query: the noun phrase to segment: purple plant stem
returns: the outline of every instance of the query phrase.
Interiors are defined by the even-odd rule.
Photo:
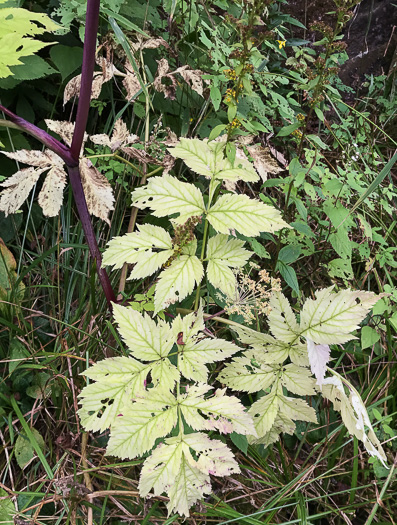
[[[98,246],[87,205],[81,180],[80,172],[78,166],[73,167],[68,167],[69,178],[73,193],[76,205],[82,225],[91,256],[96,262],[96,270],[108,304],[109,308],[112,309],[112,303],[116,302],[116,297],[110,282],[109,277],[105,270],[101,267],[102,259],[101,253]]]
[[[81,84],[78,106],[75,125],[70,151],[72,158],[78,162],[86,128],[90,106],[93,75],[95,64],[96,41],[99,18],[100,0],[87,0],[87,6],[83,58]],[[116,302],[116,297],[111,285],[109,278],[105,270],[101,267],[102,259],[91,220],[87,205],[81,180],[81,175],[78,167],[68,168],[70,181],[76,205],[91,256],[95,259],[97,272],[108,303],[109,308],[112,309],[112,302]]]
[[[21,129],[34,137],[52,151],[60,156],[67,166],[73,167],[78,165],[78,160],[73,158],[69,147],[63,144],[55,138],[50,135],[45,131],[41,129],[15,114],[0,104],[0,110],[8,117],[10,121],[17,125]]]
[[[69,178],[77,209],[86,238],[90,253],[96,262],[96,268],[110,311],[112,307],[112,303],[117,301],[108,276],[106,272],[101,266],[102,260],[84,193],[79,166],[79,158],[87,123],[90,104],[93,75],[95,64],[96,41],[99,16],[100,0],[87,0],[87,7],[81,85],[75,127],[71,147],[66,146],[43,130],[19,117],[0,104],[0,108],[11,121],[25,131],[33,136],[63,159],[68,168]]]
[[[97,33],[99,18],[100,0],[87,0],[87,7],[82,68],[81,85],[74,132],[71,147],[71,153],[75,160],[79,158],[81,146],[83,141],[87,123],[90,105],[93,76],[94,71]]]

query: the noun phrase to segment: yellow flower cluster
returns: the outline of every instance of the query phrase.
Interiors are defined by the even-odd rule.
[[[305,117],[306,119],[305,115],[299,113],[296,117],[298,121],[302,122],[305,121]]]
[[[230,126],[233,130],[234,129],[240,126],[241,123],[240,122],[238,118],[234,118],[232,122],[231,121]]]
[[[224,100],[226,104],[227,103],[231,102],[233,100],[237,100],[236,97],[236,90],[229,88],[226,91],[226,95]]]
[[[233,69],[227,69],[223,71],[225,75],[229,80],[235,80],[237,76],[235,70]]]
[[[294,130],[292,133],[293,136],[299,139],[302,137],[302,132],[297,129],[298,130]]]

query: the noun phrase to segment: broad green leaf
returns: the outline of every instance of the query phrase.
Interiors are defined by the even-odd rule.
[[[121,357],[109,358],[97,363],[84,372],[87,377],[95,381],[84,388],[79,396],[82,406],[79,411],[81,422],[87,430],[98,431],[103,431],[110,427],[125,408],[129,406],[133,397],[145,387],[146,378],[150,370],[150,365],[145,365],[129,357]]]
[[[242,234],[248,236],[257,236],[262,232],[275,232],[285,227],[290,228],[283,220],[279,211],[255,199],[251,199],[247,195],[225,194],[218,199],[214,205],[210,207],[207,217],[214,229],[221,233],[228,234],[232,230],[236,230]]]
[[[373,347],[374,344],[380,340],[380,335],[376,330],[369,326],[364,326],[361,330],[361,346],[362,350]]]
[[[227,363],[225,367],[218,376],[218,380],[223,384],[234,390],[252,393],[260,390],[264,390],[272,385],[277,378],[274,368],[260,362],[256,358],[257,352],[247,352],[244,356],[234,358],[231,363]]]
[[[173,249],[171,236],[165,229],[153,225],[148,224],[138,226],[138,232],[131,232],[123,236],[115,237],[108,243],[108,247],[103,254],[103,265],[112,265],[116,269],[121,268],[125,262],[130,264],[145,260],[146,256],[146,251],[155,248],[169,252]]]
[[[205,209],[202,195],[199,189],[192,184],[179,181],[177,178],[169,175],[164,175],[160,177],[151,177],[147,185],[143,187],[139,187],[132,192],[132,199],[134,206],[143,209],[149,207],[156,217],[164,217],[177,213],[180,215],[174,221],[179,224],[186,222],[190,217],[203,215]]]
[[[36,13],[26,9],[9,7],[2,7],[0,10],[0,47],[2,51],[0,61],[0,79],[13,75],[9,66],[15,66],[21,64],[21,57],[26,57],[32,55],[49,44],[32,38],[45,32],[52,32],[60,27],[54,22],[44,13]]]
[[[348,381],[344,379],[343,384],[340,375],[335,375],[324,379],[322,387],[322,395],[333,403],[335,409],[341,412],[342,419],[350,434],[356,436],[363,444],[369,455],[377,457],[386,467],[387,458],[381,444],[376,436],[374,432],[367,412],[364,404],[357,392]],[[344,384],[346,385],[349,391],[349,395],[346,394]]]
[[[81,47],[73,47],[59,44],[54,46],[50,49],[50,55],[53,62],[60,73],[62,77],[62,81],[65,81],[68,76],[81,66],[82,62],[83,50]]]
[[[190,387],[187,393],[179,396],[178,402],[187,423],[195,430],[217,430],[222,433],[230,433],[234,431],[240,434],[255,434],[255,430],[253,426],[251,417],[245,412],[245,408],[237,398],[233,396],[225,396],[225,390],[217,390],[211,398],[204,399],[204,395],[213,388],[205,384],[200,384],[197,386]]]
[[[18,299],[22,298],[25,288],[24,284],[21,282],[16,288],[14,284],[18,277],[16,272],[17,266],[15,258],[0,237],[0,300],[15,302]],[[4,307],[0,302],[0,310]]]
[[[159,388],[154,388],[146,392],[142,393],[142,397],[136,397],[135,402],[124,407],[112,425],[111,434],[106,453],[108,455],[113,455],[123,459],[131,459],[142,455],[153,447],[157,439],[168,435],[176,425],[178,420],[178,409],[176,399],[169,391]]]
[[[113,309],[114,318],[118,326],[118,330],[129,349],[131,354],[136,358],[145,361],[155,361],[165,357],[168,355],[174,343],[174,339],[170,326],[161,320],[157,323],[153,320],[145,313],[143,315],[134,309],[114,304]]]
[[[19,468],[24,469],[31,461],[35,455],[35,450],[31,442],[27,436],[22,433],[18,435],[15,443],[14,450],[15,455]],[[45,446],[44,440],[40,433],[33,427],[31,430],[37,443],[41,450],[44,450]]]
[[[173,390],[176,381],[180,380],[180,374],[176,366],[175,366],[167,359],[162,359],[158,361],[151,364],[151,373],[152,381],[155,386],[159,386],[165,389]]]
[[[317,344],[330,344],[343,343],[356,338],[350,333],[359,328],[359,324],[366,316],[373,305],[378,301],[380,297],[371,292],[365,292],[348,290],[342,290],[337,293],[333,292],[333,286],[315,292],[315,299],[307,299],[301,311],[300,324],[300,329],[301,335],[311,340]]]
[[[277,292],[272,294],[269,304],[271,308],[271,311],[268,317],[270,329],[275,338],[286,343],[290,343],[295,342],[298,338],[300,331],[295,315],[286,297],[281,292]]]
[[[10,496],[10,493],[0,487],[0,523],[7,525],[15,525],[14,516],[16,512],[14,505]]]
[[[199,259],[195,256],[181,255],[178,259],[174,260],[168,268],[161,272],[159,280],[157,284],[154,301],[155,307],[155,313],[178,301],[181,301],[191,293],[192,293],[196,285],[200,283],[203,277],[204,271],[203,266]]]

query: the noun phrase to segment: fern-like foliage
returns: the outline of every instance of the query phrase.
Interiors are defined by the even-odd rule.
[[[129,350],[129,356],[112,358],[101,361],[86,371],[85,375],[94,381],[83,389],[80,395],[82,406],[79,412],[83,424],[87,430],[100,431],[111,428],[107,454],[130,459],[140,456],[154,449],[144,463],[139,488],[142,496],[146,496],[152,489],[156,496],[165,492],[170,496],[169,512],[176,511],[182,515],[188,515],[189,507],[211,490],[210,474],[224,476],[240,471],[233,454],[224,443],[216,439],[211,439],[201,431],[215,431],[225,434],[235,432],[245,435],[256,435],[252,419],[238,399],[227,395],[225,390],[217,390],[211,394],[212,387],[207,384],[208,370],[207,365],[230,357],[241,349],[233,343],[219,339],[207,338],[203,332],[205,328],[202,310],[183,317],[177,316],[170,325],[160,319],[157,323],[148,316],[126,307],[114,305],[114,315],[121,335]],[[172,435],[159,444],[157,440]],[[149,372],[151,376],[151,384],[147,383]],[[195,381],[192,386],[188,380]]]

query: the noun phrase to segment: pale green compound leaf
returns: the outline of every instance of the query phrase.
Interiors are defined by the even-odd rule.
[[[240,469],[230,449],[223,442],[216,440],[212,440],[206,435],[202,433],[192,433],[184,436],[184,441],[199,457],[195,466],[204,473],[219,476],[228,476],[235,473],[239,473]]]
[[[203,278],[204,270],[202,263],[196,256],[181,255],[178,259],[174,260],[168,268],[161,272],[159,280],[157,284],[154,300],[155,308],[155,313],[178,301],[182,301],[186,297],[193,292],[195,286],[199,284]]]
[[[246,352],[244,356],[234,358],[231,363],[228,363],[218,376],[218,380],[234,390],[252,393],[260,390],[264,390],[273,384],[277,377],[274,368],[258,361],[257,352]]]
[[[364,404],[357,392],[344,378],[343,382],[337,374],[331,377],[325,378],[322,384],[322,395],[333,403],[335,409],[341,412],[342,419],[349,433],[361,441],[369,454],[378,458],[386,468],[387,458],[381,444],[376,436],[374,432],[367,412]],[[343,383],[345,383],[349,391],[349,395],[346,394]]]
[[[276,392],[272,391],[271,393],[262,397],[251,406],[248,412],[250,413],[254,420],[255,427],[258,437],[254,442],[260,442],[260,439],[269,432],[274,424],[279,408],[279,401]]]
[[[256,353],[255,357],[263,364],[274,364],[283,363],[289,355],[292,362],[300,366],[309,366],[306,346],[298,341],[291,343],[286,343],[276,339],[270,335],[261,333],[246,327],[241,326],[232,328],[238,333],[239,340],[245,344],[251,345]]]
[[[212,285],[220,290],[227,296],[231,296],[235,293],[236,287],[236,278],[231,268],[240,268],[246,264],[252,253],[244,249],[244,241],[233,239],[229,240],[227,235],[219,234],[209,239],[207,250],[207,258],[208,262],[207,271],[207,276]]]
[[[125,262],[130,264],[145,260],[146,256],[146,251],[155,248],[169,252],[173,249],[172,240],[168,232],[164,229],[153,225],[147,224],[138,226],[138,232],[132,232],[122,236],[115,237],[108,243],[108,247],[103,254],[103,262],[104,266],[111,265],[116,269],[121,268]]]
[[[115,456],[125,459],[131,459],[142,455],[153,447],[157,439],[168,435],[176,425],[178,420],[178,411],[176,399],[170,392],[159,388],[154,388],[139,395],[143,396],[135,399],[135,404],[124,407],[112,425],[111,434],[108,445],[106,454]]]
[[[298,395],[315,395],[316,391],[314,387],[315,385],[315,381],[312,376],[310,372],[307,368],[300,367],[292,363],[285,366],[282,373],[281,378],[281,383],[291,392]]]
[[[234,166],[225,156],[225,142],[209,142],[205,140],[181,138],[179,144],[173,148],[169,148],[169,151],[174,157],[183,159],[186,165],[193,171],[208,178],[213,178],[221,180],[239,180],[255,182],[260,179],[248,159],[235,158]]]
[[[136,189],[132,193],[133,205],[141,209],[149,207],[156,217],[165,217],[177,213],[180,215],[173,220],[178,224],[184,224],[190,217],[197,216],[201,216],[205,210],[203,198],[199,189],[192,184],[179,181],[177,178],[169,175],[164,175],[160,177],[151,177],[147,185]]]
[[[144,252],[140,252],[141,256],[137,259],[137,263],[130,274],[128,279],[141,279],[151,275],[157,271],[167,263],[167,262],[173,254],[175,250],[167,250],[160,252],[152,252],[150,249]]]
[[[203,339],[203,334],[201,333],[205,328],[202,309],[200,308],[197,313],[195,312],[182,317],[178,316],[173,320],[172,329],[175,340],[182,336],[182,344],[178,344],[179,358],[179,367],[180,371],[186,378],[203,382],[207,381],[208,373],[207,364],[226,359],[241,349],[233,343],[220,339]]]
[[[279,211],[274,208],[263,203],[256,199],[252,199],[245,195],[225,194],[218,199],[214,205],[210,207],[207,216],[208,220],[215,230],[220,233],[227,234],[232,230],[236,230],[242,234],[250,237],[257,236],[262,232],[275,232],[285,227],[289,228],[288,224],[284,222]]]
[[[161,386],[162,388],[171,390],[174,388],[175,382],[180,379],[180,373],[176,367],[167,359],[162,359],[158,361],[151,364],[151,373],[152,381],[155,386]]]
[[[114,318],[119,327],[118,330],[133,356],[144,361],[154,361],[166,357],[170,351],[174,343],[173,335],[170,326],[161,320],[157,323],[153,320],[145,312],[143,315],[134,309],[114,304],[113,311]]]
[[[168,492],[171,501],[167,505],[168,513],[177,512],[182,516],[189,516],[189,510],[192,505],[204,497],[203,495],[211,493],[211,486],[209,476],[194,466],[193,465],[193,458],[189,461],[190,453],[185,452],[182,457],[180,468]]]
[[[300,331],[295,315],[286,297],[280,292],[272,293],[269,303],[271,310],[270,314],[268,315],[269,325],[271,331],[275,338],[286,343],[294,343],[298,338]]]
[[[198,310],[182,317],[179,315],[175,318],[172,324],[172,329],[174,336],[175,340],[177,340],[179,334],[182,332],[183,336],[183,342],[188,343],[195,342],[196,340],[195,336],[204,330],[205,328],[203,313],[202,307],[198,309]]]
[[[236,432],[240,434],[247,435],[255,434],[255,430],[250,416],[245,410],[245,408],[237,398],[233,396],[225,396],[225,390],[217,390],[211,398],[204,399],[204,395],[213,388],[205,384],[200,384],[196,386],[190,387],[187,393],[179,396],[178,402],[187,423],[195,430],[217,430],[222,433],[227,433]]]
[[[144,390],[146,378],[150,370],[150,365],[145,365],[129,357],[121,357],[109,358],[97,363],[84,372],[86,376],[96,382],[86,386],[79,395],[82,406],[78,412],[83,425],[87,430],[96,431],[103,431],[111,426],[124,409],[132,403],[132,398],[140,391]]]
[[[249,410],[253,418],[258,437],[249,437],[249,442],[252,443],[270,444],[278,440],[278,437],[281,432],[292,433],[296,427],[293,421],[298,420],[317,423],[315,410],[311,407],[305,401],[301,399],[284,396],[279,385],[275,384],[270,394],[264,396],[254,403]]]
[[[188,446],[184,441],[185,435],[166,439],[164,443],[157,447],[143,465],[139,486],[140,496],[145,497],[152,488],[156,497],[164,492],[168,493],[170,501],[167,505],[169,513],[176,512],[182,516],[189,517],[189,508],[195,503],[211,492],[211,486],[208,472],[204,473],[196,466],[196,462],[193,458]]]
[[[359,328],[359,324],[366,316],[373,305],[378,301],[380,297],[371,292],[365,292],[348,290],[343,290],[337,293],[333,292],[333,286],[328,288],[316,291],[314,300],[309,298],[302,307],[300,321],[300,329],[301,335],[312,340],[315,344],[329,344],[344,343],[356,337],[350,333]]]

